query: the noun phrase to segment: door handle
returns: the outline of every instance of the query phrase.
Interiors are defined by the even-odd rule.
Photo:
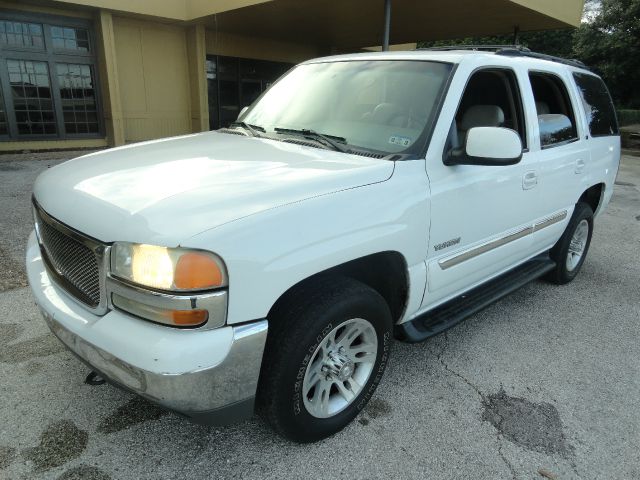
[[[578,174],[582,173],[584,170],[586,165],[584,160],[580,159],[577,159],[575,163],[575,173]]]
[[[537,185],[538,181],[538,177],[536,172],[534,171],[529,171],[524,174],[522,182],[522,188],[525,190],[534,188]]]

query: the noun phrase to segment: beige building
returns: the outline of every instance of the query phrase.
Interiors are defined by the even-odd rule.
[[[280,75],[297,62],[317,56],[363,49],[383,42],[384,0],[28,0],[0,1],[0,151],[115,146],[130,142],[219,128],[234,120],[242,107],[249,104]],[[579,25],[584,0],[392,0],[390,38],[393,44],[466,36],[558,28]]]

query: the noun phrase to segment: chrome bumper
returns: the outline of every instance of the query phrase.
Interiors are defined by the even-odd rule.
[[[250,323],[233,328],[233,344],[224,362],[214,367],[178,374],[150,372],[134,366],[87,342],[58,323],[45,310],[41,310],[45,320],[53,334],[70,350],[85,363],[111,383],[141,396],[153,402],[192,418],[200,423],[222,425],[244,420],[253,414],[255,394],[267,328],[267,320]]]
[[[95,316],[51,281],[43,264],[35,237],[32,233],[27,250],[27,270],[34,297],[51,331],[78,357],[107,380],[167,408],[189,417],[200,423],[227,424],[250,417],[252,413],[267,332],[267,320],[261,320],[237,326],[228,326],[206,331],[176,329],[147,322],[118,311],[109,311],[105,316]]]

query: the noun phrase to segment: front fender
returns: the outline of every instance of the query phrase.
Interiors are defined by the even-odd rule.
[[[213,250],[225,261],[229,276],[229,306],[227,322],[232,324],[265,317],[278,298],[292,286],[315,274],[357,258],[384,251],[397,251],[403,255],[409,267],[423,263],[428,243],[428,182],[422,161],[401,161],[392,178],[385,182],[363,186],[309,199],[262,212],[201,233],[189,239],[183,246]]]

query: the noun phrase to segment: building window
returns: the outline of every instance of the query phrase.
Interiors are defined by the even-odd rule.
[[[2,92],[0,90],[0,136],[4,136],[8,135],[8,127],[6,115],[6,111],[4,105],[4,100],[2,96]]]
[[[76,50],[82,52],[89,52],[89,34],[87,29],[81,28],[70,28],[66,27],[52,26],[51,29],[53,48],[59,50]]]
[[[21,60],[7,60],[7,64],[13,99],[13,106],[19,135],[44,135],[56,133],[56,121],[53,107],[51,89],[47,63]]]
[[[98,125],[97,108],[91,67],[87,65],[58,63],[56,66],[65,127],[67,133],[98,133]]]
[[[74,19],[66,20],[57,17],[49,23],[47,17],[26,17],[4,13],[0,19],[0,135],[10,139],[21,140],[27,138],[76,138],[101,136],[102,131],[99,98],[93,49],[92,32],[88,22]]]
[[[12,47],[22,47],[42,49],[44,45],[43,30],[42,25],[34,23],[28,23],[4,20],[0,20],[0,44]]]
[[[236,120],[239,113],[242,108],[251,104],[276,80],[290,68],[291,64],[223,56],[208,56],[206,64],[209,105],[209,123],[212,130],[229,126],[230,123]]]

